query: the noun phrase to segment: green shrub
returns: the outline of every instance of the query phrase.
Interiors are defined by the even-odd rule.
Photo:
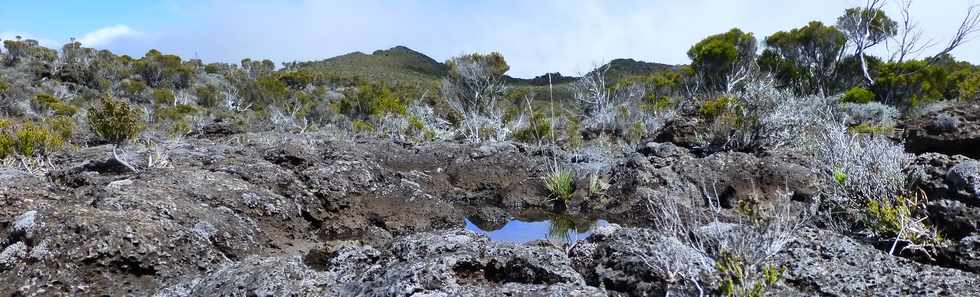
[[[144,127],[140,120],[140,115],[138,111],[125,102],[106,97],[102,97],[99,104],[89,108],[88,113],[88,123],[93,132],[99,137],[111,143],[118,144],[122,144],[136,137],[142,131]]]
[[[16,132],[15,149],[18,154],[27,157],[31,157],[45,155],[50,152],[63,146],[64,140],[54,133],[45,127],[31,122],[26,122]]]
[[[870,91],[860,87],[854,87],[849,90],[841,97],[841,101],[847,103],[857,103],[862,104],[872,102],[876,97],[874,93]]]
[[[14,137],[5,132],[0,132],[0,159],[3,159],[14,154],[14,150],[15,142]]]
[[[625,140],[629,142],[634,143],[639,141],[646,136],[646,130],[645,125],[641,122],[636,122],[629,126],[626,132],[625,136]]]
[[[908,196],[899,195],[893,199],[867,199],[865,207],[866,223],[868,227],[878,235],[884,237],[900,237],[908,240],[916,244],[938,243],[943,240],[941,235],[933,228],[925,224],[922,220],[918,220],[913,217],[916,213],[920,212],[922,205],[916,195]]]
[[[642,109],[649,112],[657,112],[669,109],[673,106],[673,104],[670,99],[670,97],[661,95],[659,96],[652,95],[644,97],[644,101],[641,105]]]
[[[78,112],[78,108],[55,97],[45,93],[40,93],[35,95],[33,102],[38,109],[45,112],[51,111],[56,115],[71,116]]]
[[[363,133],[374,132],[375,128],[368,122],[360,119],[356,119],[352,121],[352,127],[354,132],[359,133]]]
[[[406,134],[413,138],[418,140],[429,141],[433,140],[435,137],[435,132],[428,128],[422,120],[422,119],[417,116],[412,115],[408,119],[408,126],[406,129]]]
[[[383,84],[362,84],[356,88],[348,89],[341,100],[335,101],[335,107],[338,112],[352,118],[365,119],[373,116],[396,115],[403,115],[407,110],[407,102],[394,93],[392,89]]]
[[[198,101],[198,105],[207,108],[211,108],[217,106],[221,101],[219,97],[220,92],[218,90],[214,85],[206,84],[208,85],[202,85],[195,88],[195,93],[197,97]]]
[[[0,159],[3,159],[14,154],[14,150],[15,140],[12,134],[13,121],[8,119],[0,119]]]
[[[127,97],[134,99],[140,97],[147,87],[143,81],[139,80],[132,80],[126,79],[128,80],[123,80],[120,84],[122,88],[123,94]]]
[[[730,105],[734,103],[734,99],[732,97],[724,96],[720,96],[715,99],[706,101],[702,105],[698,110],[699,114],[704,118],[709,119],[713,119],[725,113],[729,109]]]
[[[569,201],[572,197],[575,190],[574,178],[574,174],[571,170],[555,167],[553,167],[543,178],[545,187],[549,192],[552,198],[565,202]]]
[[[183,120],[186,116],[191,115],[198,113],[198,109],[190,105],[184,104],[178,104],[175,106],[170,106],[157,108],[154,112],[154,118],[159,121],[170,121],[174,122]]]
[[[568,140],[567,144],[568,148],[573,149],[577,149],[582,147],[584,140],[581,131],[581,123],[576,120],[572,120],[567,123],[565,127],[565,132]]]
[[[731,297],[761,297],[766,295],[766,290],[775,285],[781,278],[786,269],[781,269],[776,266],[771,264],[767,264],[763,266],[761,271],[756,272],[739,257],[727,252],[722,252],[720,259],[715,263],[716,269],[721,277],[718,290],[722,296]],[[761,273],[761,279],[756,275],[749,275],[755,273]]]
[[[980,72],[974,72],[969,75],[962,81],[958,85],[958,91],[960,100],[974,100],[980,98]]]
[[[516,140],[527,143],[531,143],[540,142],[551,138],[552,124],[541,112],[532,112],[529,125],[520,129],[514,133],[514,137]]]
[[[892,127],[885,126],[881,125],[875,125],[866,123],[862,123],[854,126],[848,127],[848,131],[854,134],[864,134],[881,135],[889,133],[892,129]]]
[[[8,89],[9,87],[5,79],[2,78],[4,77],[0,77],[0,94],[1,94],[5,93]]]
[[[44,120],[46,126],[58,137],[66,141],[72,139],[77,127],[75,120],[73,118],[65,116],[57,116],[55,117],[51,117]]]
[[[168,89],[155,89],[152,94],[152,103],[160,105],[170,105],[174,104],[175,100],[175,96],[172,90]]]

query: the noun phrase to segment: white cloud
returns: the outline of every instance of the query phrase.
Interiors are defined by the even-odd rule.
[[[90,47],[99,47],[107,45],[113,41],[121,38],[137,36],[141,34],[140,33],[131,29],[131,28],[125,25],[117,25],[103,28],[87,33],[78,40],[83,46]]]

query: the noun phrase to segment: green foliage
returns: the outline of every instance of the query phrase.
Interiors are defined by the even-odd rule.
[[[912,216],[920,212],[924,202],[916,195],[900,195],[892,199],[885,198],[881,199],[868,199],[865,206],[866,224],[876,234],[883,237],[900,237],[916,244],[937,244],[943,241],[941,234],[919,220],[915,220]],[[930,232],[921,233],[923,229]],[[915,232],[917,228],[919,232]]]
[[[838,185],[844,185],[848,178],[848,174],[843,171],[839,169],[837,169],[833,171],[833,178]]]
[[[588,193],[590,198],[595,198],[601,196],[606,187],[600,179],[598,172],[589,175],[588,184]]]
[[[183,63],[180,57],[175,55],[165,55],[156,50],[150,50],[143,58],[132,62],[133,71],[137,74],[149,85],[155,88],[166,87],[181,89],[188,87],[193,80],[195,76],[197,64],[193,62]]]
[[[762,267],[762,271],[758,272],[748,271],[752,268],[747,266],[744,260],[739,257],[727,252],[722,252],[721,258],[715,262],[716,268],[721,277],[718,290],[722,296],[731,297],[760,297],[765,296],[766,290],[775,285],[781,278],[786,269],[781,269],[776,266],[771,264],[767,264]],[[755,280],[756,276],[749,274],[761,272],[761,280]]]
[[[136,137],[142,131],[144,127],[140,120],[140,115],[138,111],[125,102],[116,100],[108,97],[102,97],[99,104],[89,108],[88,113],[88,125],[96,135],[111,143],[118,144],[123,144]]]
[[[375,117],[389,115],[402,115],[406,113],[407,109],[407,102],[399,97],[392,89],[383,84],[363,84],[354,89],[348,90],[345,94],[344,98],[334,103],[337,111],[349,117],[357,119],[367,119],[373,116]]]
[[[847,35],[852,36],[860,36],[865,35],[868,40],[869,45],[878,44],[895,35],[898,31],[898,26],[896,22],[888,17],[885,12],[879,9],[869,9],[861,7],[853,7],[845,10],[844,15],[838,17],[836,27]]]
[[[356,133],[365,133],[374,132],[375,130],[374,126],[368,122],[360,119],[355,119],[351,122],[352,124],[352,130]]]
[[[173,105],[176,100],[173,90],[160,88],[162,89],[157,89],[153,90],[152,95],[152,100],[154,104],[161,105]]]
[[[0,129],[0,160],[4,159],[9,156],[13,155],[14,153],[15,140],[13,136],[6,132]]]
[[[708,100],[704,102],[698,110],[699,114],[704,118],[709,119],[714,119],[718,117],[727,111],[734,102],[734,98],[727,96],[720,96],[712,100]]]
[[[893,127],[863,123],[862,123],[854,126],[848,127],[848,131],[854,134],[862,134],[883,135],[891,132]]]
[[[1,76],[0,77],[0,96],[2,96],[9,88],[9,86],[6,80]]]
[[[134,99],[138,99],[147,88],[146,83],[140,80],[135,80],[125,79],[120,84],[124,96]]]
[[[980,71],[976,71],[965,76],[963,80],[958,84],[958,91],[960,100],[973,100],[980,99]]]
[[[514,137],[516,140],[527,143],[539,143],[546,140],[551,139],[553,135],[551,121],[545,117],[543,113],[539,111],[534,111],[531,115],[529,124],[515,132]]]
[[[859,87],[854,87],[849,90],[841,97],[841,101],[845,103],[856,103],[863,104],[868,103],[874,101],[875,97],[876,97],[874,93],[866,89]]]
[[[756,46],[756,38],[750,33],[746,33],[737,28],[733,28],[729,32],[709,36],[692,46],[687,53],[692,62],[693,68],[703,74],[707,84],[717,90],[724,90],[725,76],[732,72],[735,66],[753,62],[755,58]]]
[[[13,135],[13,120],[0,118],[0,159],[3,159],[14,154],[15,139]]]
[[[419,141],[430,141],[435,139],[435,132],[431,129],[427,127],[422,119],[417,116],[413,115],[408,118],[408,126],[405,132],[409,137],[415,139]]]
[[[4,64],[7,66],[13,66],[21,62],[42,62],[37,64],[39,65],[45,64],[43,62],[51,62],[55,61],[58,57],[57,51],[40,46],[38,41],[31,39],[22,39],[18,36],[15,40],[4,40],[3,43],[6,53],[4,57]]]
[[[567,145],[569,149],[577,149],[582,147],[584,142],[584,138],[581,131],[581,124],[578,120],[573,120],[566,123],[565,127],[565,132],[567,139]]]
[[[16,137],[14,145],[15,151],[19,154],[26,157],[43,156],[63,146],[65,141],[46,127],[32,122],[27,122],[22,124],[15,133]]]
[[[409,85],[428,85],[447,75],[446,66],[422,54],[403,47],[397,47],[387,50],[380,50],[370,54],[357,52],[319,61],[287,64],[286,68],[292,70],[307,70],[316,74],[322,79],[352,85],[368,82],[383,82],[390,85],[400,84]]]
[[[195,88],[195,94],[198,101],[198,105],[207,108],[212,108],[217,106],[221,103],[221,99],[219,97],[220,93],[216,86],[209,84],[204,85],[200,85]]]
[[[549,192],[552,198],[565,202],[570,201],[575,190],[574,174],[571,170],[555,167],[553,167],[543,178],[545,187]]]
[[[71,116],[78,112],[78,108],[51,95],[44,93],[40,93],[35,95],[33,102],[38,109],[45,112],[52,112],[54,115]]]
[[[881,99],[887,103],[896,104],[904,106],[915,106],[922,103],[943,99],[948,96],[954,96],[958,86],[950,78],[950,71],[942,66],[921,60],[911,60],[902,62],[881,63],[874,69],[877,74],[873,92],[880,95]]]
[[[204,66],[204,71],[209,74],[215,74],[224,75],[233,69],[233,65],[231,65],[224,63],[210,63]]]
[[[75,133],[77,126],[75,121],[73,118],[66,116],[57,116],[53,117],[49,117],[44,119],[44,123],[53,134],[57,137],[65,141],[67,141],[71,139]]]
[[[279,80],[284,83],[287,87],[298,90],[302,89],[307,86],[311,84],[315,81],[314,75],[311,71],[305,70],[301,70],[299,71],[292,71],[281,73],[279,73]]]
[[[175,122],[184,120],[186,116],[193,115],[199,112],[195,107],[185,104],[179,104],[174,106],[161,107],[156,109],[153,114],[155,119],[161,121],[168,121]]]
[[[818,21],[812,21],[808,25],[788,31],[777,32],[767,37],[765,41],[767,48],[759,58],[759,63],[762,70],[774,74],[783,87],[792,87],[798,94],[817,94],[822,91],[826,93],[831,93],[832,81],[837,60],[847,41],[844,33],[832,26],[826,26]]]

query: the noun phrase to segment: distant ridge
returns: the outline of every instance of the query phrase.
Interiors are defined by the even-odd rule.
[[[404,46],[396,46],[386,50],[377,50],[370,54],[359,52],[354,52],[318,61],[302,62],[295,63],[297,68],[320,72],[334,77],[345,78],[359,78],[372,81],[383,81],[389,83],[414,84],[427,84],[439,80],[447,74],[448,70],[446,65],[424,54]],[[615,59],[606,64],[609,68],[606,76],[608,80],[614,81],[631,76],[646,75],[665,70],[676,70],[680,66],[639,61],[632,59]],[[549,81],[548,73],[529,79],[508,77],[503,78],[509,83],[520,85],[541,86],[548,85]],[[577,80],[577,76],[566,76],[556,72],[551,74],[551,84],[564,84]]]

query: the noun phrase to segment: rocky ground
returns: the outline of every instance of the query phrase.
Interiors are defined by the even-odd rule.
[[[757,154],[723,152],[702,156],[667,141],[642,143],[634,150],[608,155],[573,154],[514,143],[466,144],[442,143],[416,145],[371,139],[337,139],[321,134],[303,135],[236,133],[211,128],[182,143],[153,148],[132,145],[124,156],[141,170],[135,174],[111,158],[111,146],[88,147],[51,156],[53,167],[33,174],[16,168],[0,170],[0,292],[4,296],[663,296],[667,281],[660,279],[631,251],[656,245],[659,235],[647,229],[654,223],[646,204],[652,197],[671,197],[692,205],[712,195],[728,210],[747,198],[766,204],[808,208],[818,190],[818,181],[804,158],[790,154]],[[784,280],[770,293],[781,296],[980,296],[980,171],[975,157],[980,156],[980,126],[973,110],[956,107],[928,114],[905,125],[909,151],[918,154],[913,165],[918,186],[929,195],[928,213],[947,235],[950,245],[927,260],[915,255],[888,256],[887,244],[829,230],[818,218],[807,223],[776,258],[785,271]],[[547,197],[539,179],[554,159],[569,160],[576,169],[600,171],[610,186],[601,199],[587,199],[579,192],[562,211],[579,217],[602,218],[611,223],[586,240],[571,246],[542,241],[520,244],[493,242],[464,229],[464,217],[490,228],[502,226],[512,214],[555,211],[555,202]],[[673,290],[672,295],[696,295],[696,290]],[[148,160],[161,157],[168,162],[148,166]]]

